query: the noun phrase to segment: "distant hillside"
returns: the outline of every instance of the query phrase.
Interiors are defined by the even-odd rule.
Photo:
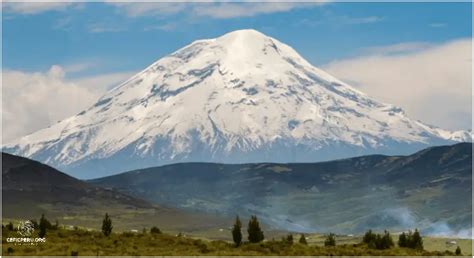
[[[152,204],[142,200],[111,190],[89,184],[69,176],[53,168],[35,161],[13,155],[2,153],[3,206],[3,216],[12,217],[36,216],[40,213],[48,213],[52,211],[47,207],[56,208],[70,209],[71,214],[78,211],[74,209],[79,209],[92,206],[103,207],[107,206],[112,207],[121,206],[128,209],[153,208]]]
[[[368,228],[389,229],[395,230],[417,227],[421,228],[427,233],[462,234],[471,227],[472,187],[472,143],[461,143],[454,145],[429,148],[408,156],[392,156],[372,155],[320,163],[278,164],[271,163],[230,165],[207,163],[185,163],[137,170],[113,176],[92,180],[90,182],[99,186],[110,187],[155,203],[195,210],[232,215],[239,214],[257,214],[267,223],[279,228],[298,231],[362,232]]]
[[[87,183],[69,176],[53,168],[35,161],[13,155],[2,153],[2,179],[3,211],[2,218],[7,219],[38,219],[43,212],[49,219],[58,219],[61,223],[96,227],[100,224],[105,211],[112,215],[116,229],[124,229],[149,227],[156,225],[163,228],[179,230],[225,225],[226,221],[219,220],[207,215],[196,213],[183,212],[179,210],[155,205],[141,199],[122,193]]]

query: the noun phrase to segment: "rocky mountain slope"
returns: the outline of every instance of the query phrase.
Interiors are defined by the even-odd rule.
[[[238,30],[214,39],[199,40],[159,60],[131,78],[108,92],[89,108],[56,124],[2,146],[4,151],[41,161],[81,178],[93,178],[131,169],[188,161],[235,163],[250,162],[311,162],[367,154],[398,154],[409,153],[430,145],[470,140],[469,132],[452,132],[429,126],[409,118],[401,108],[380,102],[313,66],[289,46],[254,30]]]

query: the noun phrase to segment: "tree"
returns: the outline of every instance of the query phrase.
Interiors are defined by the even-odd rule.
[[[365,243],[369,245],[370,247],[370,244],[375,243],[376,236],[377,235],[373,233],[372,230],[370,230],[366,232],[363,238],[363,243]]]
[[[402,232],[402,234],[400,234],[398,243],[399,247],[403,247],[421,250],[423,250],[423,242],[422,238],[418,229],[415,229],[415,232],[409,231],[408,233]]]
[[[455,251],[456,256],[457,255],[461,255],[461,250],[459,246],[458,245]]]
[[[160,234],[162,233],[160,229],[157,227],[155,226],[151,228],[150,231],[151,234]]]
[[[247,232],[248,230],[248,238],[249,242],[253,243],[257,243],[263,241],[264,237],[264,234],[260,227],[258,220],[256,216],[252,216],[250,220],[249,219],[248,227]]]
[[[102,227],[102,231],[105,236],[109,236],[111,234],[113,226],[112,227],[112,222],[108,214],[107,212],[103,220]]]
[[[406,232],[401,232],[403,233],[399,235],[399,238],[398,243],[399,247],[407,247],[408,245],[408,239],[406,234],[404,233]]]
[[[325,246],[336,246],[336,243],[335,234],[331,233],[328,235],[327,236],[325,240],[324,243]]]
[[[242,234],[241,229],[242,225],[240,220],[239,217],[240,216],[237,216],[235,222],[233,226],[232,233],[233,240],[235,244],[237,247],[241,245],[242,241]]]
[[[294,235],[291,234],[287,235],[286,240],[287,243],[292,244],[293,244],[293,236]]]
[[[49,227],[50,229],[51,224],[45,217],[43,213],[40,219],[39,226],[39,231],[38,235],[41,239],[42,238],[46,236],[46,232]]]
[[[363,243],[367,244],[369,248],[377,249],[381,250],[386,249],[388,249],[394,246],[394,243],[392,238],[389,232],[385,230],[384,235],[376,234],[370,230],[365,233],[365,234],[362,240]]]
[[[301,234],[301,236],[299,240],[299,243],[305,245],[307,245],[308,244],[306,240],[306,238],[304,234]]]
[[[393,240],[388,231],[385,230],[383,236],[377,234],[376,241],[375,245],[377,249],[383,250],[384,249],[388,249],[394,246]]]
[[[414,231],[412,238],[411,236],[410,246],[411,248],[416,249],[423,250],[423,241],[421,236],[418,230],[419,229],[415,229],[415,233]]]

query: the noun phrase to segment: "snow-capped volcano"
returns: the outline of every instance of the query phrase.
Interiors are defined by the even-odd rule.
[[[276,162],[305,162],[371,153],[404,153],[432,144],[470,140],[469,132],[451,132],[426,125],[408,118],[400,108],[379,102],[310,64],[293,49],[277,40],[254,30],[238,30],[215,39],[199,40],[157,61],[125,82],[110,90],[91,107],[74,116],[4,146],[4,151],[40,160],[83,178],[97,177],[135,168],[187,161],[225,162],[230,163],[271,161]]]

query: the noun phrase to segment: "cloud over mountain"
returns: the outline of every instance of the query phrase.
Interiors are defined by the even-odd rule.
[[[471,129],[472,75],[472,41],[468,39],[461,39],[438,45],[422,43],[408,43],[382,47],[370,48],[368,54],[354,58],[333,61],[323,68],[343,80],[351,83],[359,89],[383,101],[394,103],[406,109],[408,113],[429,123],[451,129]]]

